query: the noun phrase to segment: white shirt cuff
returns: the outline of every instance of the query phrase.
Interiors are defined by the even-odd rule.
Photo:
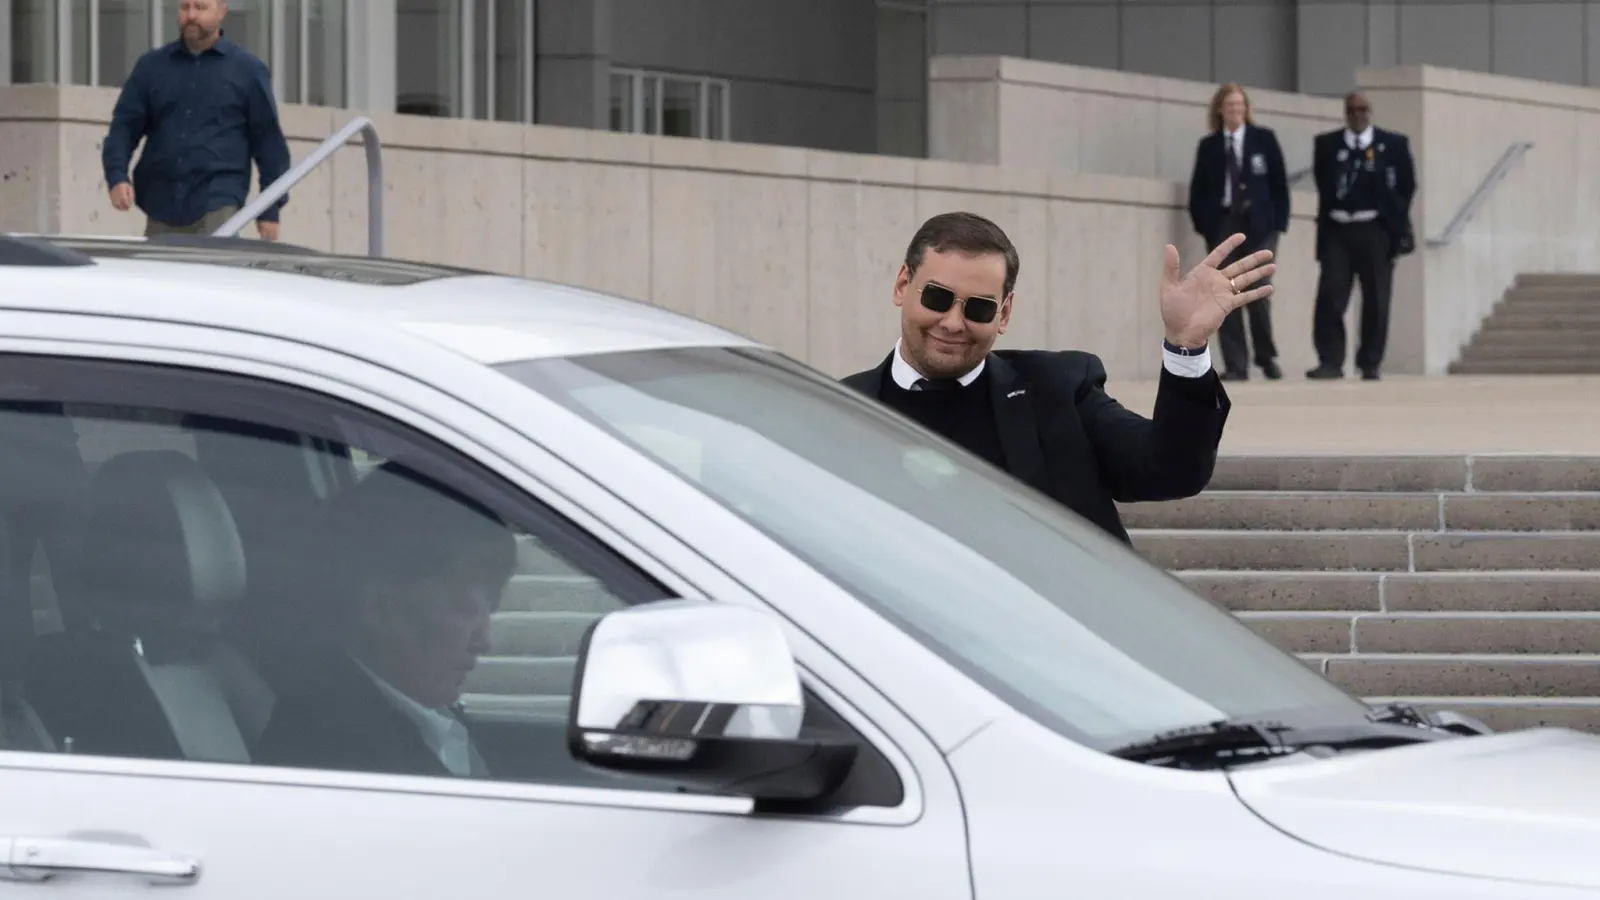
[[[1189,378],[1197,378],[1202,377],[1214,368],[1209,353],[1209,347],[1202,349],[1200,353],[1196,355],[1188,356],[1173,352],[1163,347],[1163,363],[1166,370],[1177,376]]]

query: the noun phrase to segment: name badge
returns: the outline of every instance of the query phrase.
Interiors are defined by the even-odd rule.
[[[1397,173],[1395,167],[1391,166],[1385,168],[1385,174],[1387,185],[1391,190],[1395,189],[1397,185]]]
[[[1267,171],[1266,161],[1263,154],[1256,153],[1251,156],[1250,163],[1253,174],[1258,175],[1265,175]]]

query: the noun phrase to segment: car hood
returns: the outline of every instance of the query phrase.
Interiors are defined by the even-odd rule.
[[[1600,886],[1600,738],[1565,729],[1535,729],[1348,754],[1314,761],[1302,756],[1234,770],[1229,774],[1237,796],[1262,819],[1289,835],[1325,850],[1378,863],[1473,876],[1577,887]]]

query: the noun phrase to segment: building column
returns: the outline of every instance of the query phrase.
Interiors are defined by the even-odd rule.
[[[12,58],[12,0],[0,0],[0,86],[11,84]]]
[[[611,44],[611,0],[536,0],[536,24],[535,83],[538,123],[598,129],[609,129]]]
[[[398,0],[352,0],[347,5],[348,13],[346,33],[346,77],[348,106],[352,109],[371,114],[393,113],[396,105],[396,61]]]

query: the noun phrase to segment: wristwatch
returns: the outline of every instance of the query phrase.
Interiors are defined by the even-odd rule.
[[[1198,356],[1205,352],[1207,348],[1204,344],[1197,348],[1187,348],[1179,346],[1165,339],[1163,341],[1163,349],[1167,351],[1181,356],[1190,357]]]

